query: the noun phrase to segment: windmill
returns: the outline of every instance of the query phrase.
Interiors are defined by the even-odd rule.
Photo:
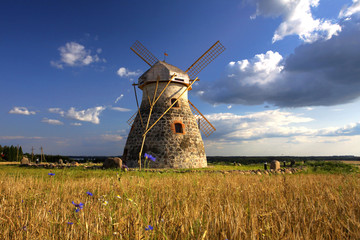
[[[123,157],[124,162],[130,167],[141,167],[144,160],[143,154],[146,153],[151,155],[156,158],[155,162],[151,162],[149,166],[160,168],[166,167],[177,168],[198,168],[207,166],[205,150],[200,131],[207,137],[215,131],[215,128],[188,99],[188,91],[192,89],[193,84],[198,80],[197,75],[202,70],[212,61],[225,50],[224,46],[218,41],[213,45],[185,71],[158,59],[137,40],[130,49],[151,67],[139,77],[137,84],[133,84],[138,111],[127,121],[131,127],[124,150]],[[141,105],[139,106],[136,90],[136,86],[143,91]]]

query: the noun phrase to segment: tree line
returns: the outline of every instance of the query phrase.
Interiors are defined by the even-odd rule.
[[[0,144],[0,161],[20,161],[23,157],[23,151],[21,146],[19,147],[11,145],[12,146],[1,146]]]
[[[5,161],[12,162],[21,161],[22,157],[26,157],[31,161],[35,162],[37,158],[38,159],[41,160],[41,155],[39,154],[23,153],[22,147],[20,145],[19,147],[11,145],[12,146],[1,146],[0,144],[0,161]],[[54,155],[43,155],[43,157],[42,161],[45,162],[58,162],[60,158],[64,161],[70,161],[70,159],[68,156]]]

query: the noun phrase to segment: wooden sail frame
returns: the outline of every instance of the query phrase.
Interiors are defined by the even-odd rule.
[[[195,78],[198,74],[201,71],[211,62],[225,50],[225,47],[219,42],[221,41],[218,41],[210,47],[203,55],[199,58],[185,71],[191,79]]]
[[[157,62],[159,61],[145,46],[140,43],[140,41],[136,40],[136,41],[130,49],[144,61],[149,65],[152,66]]]
[[[203,134],[207,137],[209,137],[216,129],[206,118],[194,105],[190,100],[188,100],[190,108],[191,108],[192,112],[196,119],[198,123],[199,128]]]

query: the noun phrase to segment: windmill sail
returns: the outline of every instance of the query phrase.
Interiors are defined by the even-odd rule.
[[[127,121],[128,125],[132,126],[136,116],[138,112],[137,110]]]
[[[221,41],[217,41],[214,45],[209,48],[205,53],[188,68],[185,72],[189,75],[190,79],[194,79],[198,74],[201,71],[211,62],[226,49],[225,48],[220,42]]]
[[[203,134],[207,137],[211,135],[216,129],[205,117],[190,101],[191,100],[188,100],[190,108],[191,108],[192,112],[196,119],[198,124],[199,128]]]
[[[149,65],[152,66],[157,62],[160,61],[147,49],[138,41],[136,41],[130,49],[136,54]]]

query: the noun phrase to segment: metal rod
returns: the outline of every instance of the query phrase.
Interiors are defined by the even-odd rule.
[[[144,128],[144,126],[140,110],[138,101],[137,97],[136,88],[134,84],[133,87],[134,85],[134,90],[137,106],[139,115],[141,122],[142,127]]]
[[[196,81],[193,81],[184,91],[171,105],[161,116],[157,119],[151,127],[147,129],[145,133],[144,132],[143,136],[147,134],[160,119],[170,110],[173,106],[174,105],[178,102],[179,98],[182,97],[183,93],[184,95],[186,91],[189,91],[187,90],[191,88],[191,87]],[[196,80],[198,78],[194,79]]]

